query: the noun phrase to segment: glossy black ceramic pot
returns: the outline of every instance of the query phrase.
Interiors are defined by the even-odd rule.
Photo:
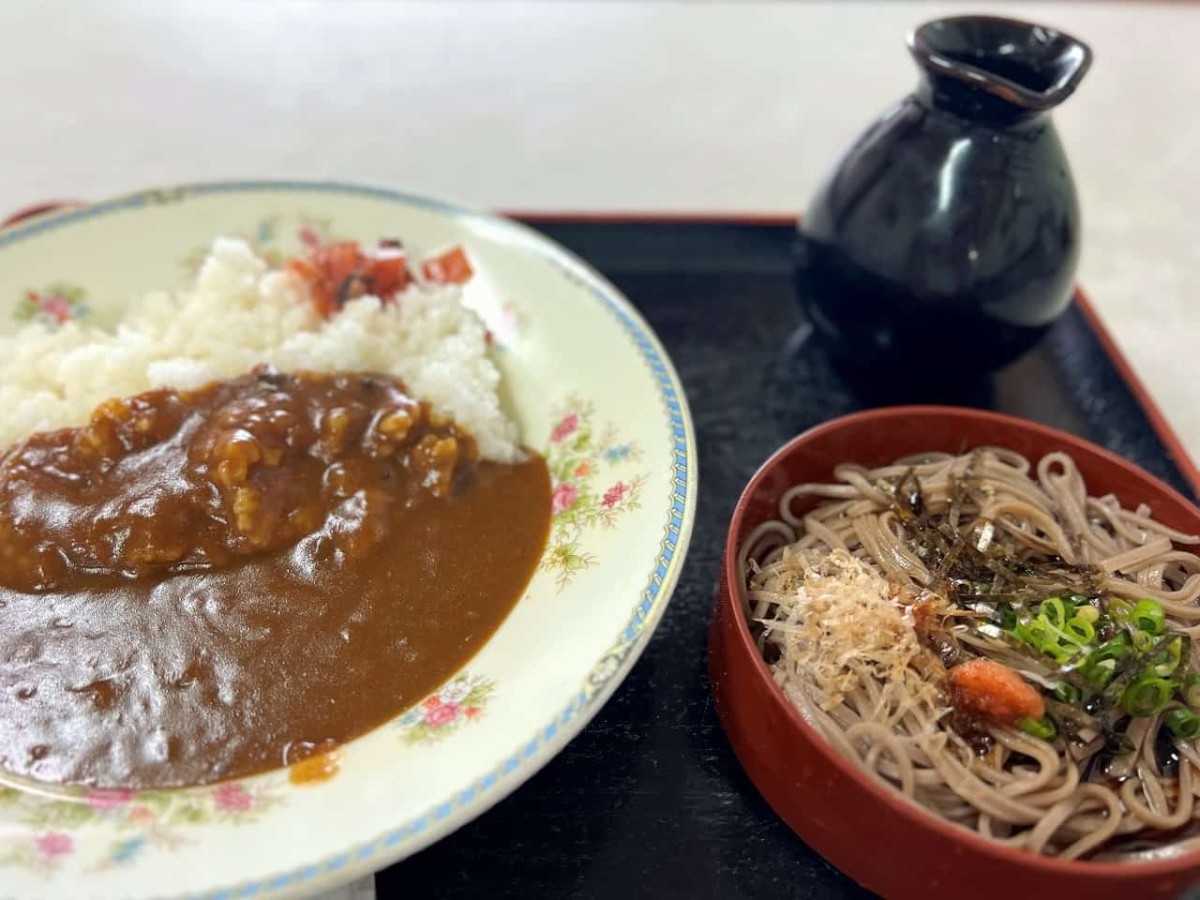
[[[909,38],[909,47],[921,70],[918,90],[877,121],[849,150],[820,189],[800,223],[797,250],[797,286],[801,302],[817,331],[845,361],[881,372],[880,365],[902,366],[905,372],[981,372],[1001,365],[1028,349],[1069,304],[1079,252],[1080,217],[1075,187],[1049,112],[1075,90],[1091,63],[1090,48],[1068,35],[1036,25],[999,18],[972,16],[943,19],[920,26]]]

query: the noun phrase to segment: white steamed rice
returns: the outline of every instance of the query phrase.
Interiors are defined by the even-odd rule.
[[[71,321],[55,331],[34,323],[0,339],[0,447],[8,446],[39,430],[86,424],[93,409],[105,400],[163,386],[189,389],[219,378],[235,377],[266,361],[283,370],[374,371],[402,378],[412,394],[451,415],[476,437],[483,457],[508,462],[519,456],[516,427],[503,413],[498,395],[500,375],[488,354],[483,323],[460,303],[457,289],[425,285],[411,287],[386,307],[375,297],[356,298],[332,319],[322,321],[290,275],[272,270],[242,240],[216,239],[193,287],[173,295],[159,292],[135,301],[112,331]]]

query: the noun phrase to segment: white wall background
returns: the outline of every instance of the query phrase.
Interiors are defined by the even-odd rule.
[[[97,198],[156,184],[235,177],[326,177],[394,185],[487,207],[556,210],[794,211],[802,208],[821,175],[862,127],[915,82],[902,38],[915,23],[945,12],[976,9],[963,3],[863,2],[422,2],[133,2],[73,3],[3,0],[0,11],[0,211],[52,197]],[[1098,57],[1092,72],[1057,117],[1083,194],[1086,242],[1081,279],[1195,456],[1200,454],[1200,407],[1184,365],[1200,327],[1191,281],[1200,278],[1200,247],[1191,230],[1200,199],[1200,4],[1128,2],[1029,3],[993,3],[986,8],[1059,26],[1091,42]]]

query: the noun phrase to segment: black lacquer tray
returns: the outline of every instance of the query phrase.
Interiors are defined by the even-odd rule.
[[[375,876],[380,897],[495,898],[707,898],[854,897],[866,894],[805,846],[770,809],[744,775],[718,724],[708,684],[705,645],[711,601],[729,516],[740,491],[758,466],[783,442],[815,424],[851,411],[899,402],[945,402],[989,408],[1033,419],[1088,438],[1124,456],[1194,499],[1200,489],[1194,467],[1082,295],[1037,349],[984,384],[947,382],[937,395],[909,395],[890,377],[868,385],[848,383],[802,325],[791,281],[792,226],[783,220],[752,220],[525,217],[536,227],[592,263],[628,296],[657,331],[677,367],[690,401],[700,453],[700,501],[689,556],[671,605],[641,661],[594,721],[546,768],[498,806],[438,844]],[[863,847],[864,853],[888,853],[886,847]]]

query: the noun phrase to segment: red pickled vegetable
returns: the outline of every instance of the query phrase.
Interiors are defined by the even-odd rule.
[[[299,277],[307,286],[319,314],[327,318],[341,309],[350,299],[369,294],[378,296],[386,302],[391,300],[413,280],[407,266],[407,257],[399,248],[382,245],[370,253],[364,253],[356,242],[347,241],[316,246],[303,255],[292,259],[287,264],[287,269]]]
[[[371,292],[386,300],[403,290],[411,283],[412,278],[407,266],[407,256],[401,251],[379,251],[368,259],[364,271],[365,278],[371,286]]]
[[[422,274],[425,279],[432,282],[443,284],[462,284],[470,280],[474,273],[464,249],[460,246],[455,246],[446,252],[425,261],[422,266]]]

